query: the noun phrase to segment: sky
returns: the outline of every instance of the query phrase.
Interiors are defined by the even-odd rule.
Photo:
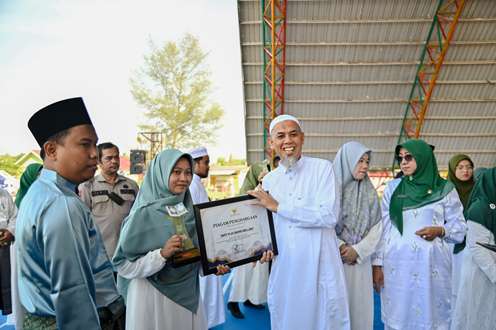
[[[139,124],[144,122],[143,111],[134,100],[130,92],[129,78],[143,63],[143,57],[149,50],[149,38],[159,45],[168,41],[178,41],[188,32],[199,38],[202,49],[208,53],[207,63],[212,74],[213,89],[211,100],[220,103],[225,112],[215,145],[207,145],[211,158],[226,157],[245,158],[246,150],[244,132],[241,60],[236,0],[142,0],[138,1],[120,0],[76,0],[66,1],[44,0],[0,0],[0,153],[16,154],[39,148],[27,127],[28,118],[40,108],[62,99],[78,96],[83,97],[101,142],[111,141],[118,145],[123,153],[140,146],[136,142]]]

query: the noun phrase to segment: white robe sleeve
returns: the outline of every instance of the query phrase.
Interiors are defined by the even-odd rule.
[[[8,198],[7,201],[9,209],[8,213],[9,217],[9,219],[7,219],[8,224],[7,228],[12,235],[15,235],[16,221],[18,210],[15,204],[12,199],[13,198]]]
[[[292,222],[296,226],[310,228],[334,228],[337,222],[337,216],[336,218],[338,204],[334,202],[336,198],[335,179],[330,161],[319,176],[319,185],[315,187],[315,194],[306,198],[299,202],[283,201],[279,203],[277,213]]]
[[[473,258],[474,263],[475,263],[494,285],[496,282],[496,253],[493,252],[475,243],[477,242],[495,244],[495,239],[493,234],[485,227],[478,223],[468,220],[467,247],[469,248]]]
[[[383,258],[386,238],[389,234],[392,226],[389,214],[389,210],[390,200],[393,193],[397,185],[393,185],[392,181],[385,189],[381,203],[382,221],[382,231],[380,239],[376,251],[372,257],[372,264],[375,266],[383,266]]]
[[[200,202],[201,197],[198,190],[196,185],[193,183],[192,183],[189,188],[190,193],[193,204],[199,204]]]
[[[374,254],[379,243],[381,239],[382,231],[382,222],[380,221],[372,227],[367,234],[361,241],[356,244],[352,246],[358,254],[357,263],[360,264],[370,256]]]
[[[444,240],[449,243],[461,243],[463,240],[467,231],[467,227],[465,219],[463,213],[463,206],[460,200],[456,189],[453,189],[446,197],[446,202],[444,205],[445,222],[444,226],[445,232]]]
[[[13,235],[15,235],[15,229],[17,213],[17,208],[11,196],[7,191],[0,188],[0,203],[1,201],[0,207],[4,209],[0,214],[0,223],[2,223],[2,227],[6,229]]]
[[[201,181],[201,179],[198,175],[194,174],[192,182],[190,185],[189,189],[193,203],[194,205],[210,201],[209,200],[208,195]]]
[[[151,276],[159,271],[165,266],[166,260],[160,253],[160,248],[149,252],[145,255],[132,262],[127,260],[117,267],[118,274],[123,277],[127,279],[140,278],[145,278]]]

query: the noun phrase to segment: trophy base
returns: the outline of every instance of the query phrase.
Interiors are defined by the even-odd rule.
[[[194,248],[178,252],[172,256],[171,261],[170,263],[173,268],[182,266],[196,262],[200,260],[200,250],[197,248]]]

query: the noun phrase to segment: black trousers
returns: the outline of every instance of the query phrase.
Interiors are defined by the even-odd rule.
[[[10,243],[9,245],[0,247],[0,309],[3,315],[7,315],[12,313],[11,290],[11,278],[10,255]]]

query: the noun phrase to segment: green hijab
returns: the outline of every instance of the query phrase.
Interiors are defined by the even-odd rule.
[[[474,175],[467,181],[462,181],[457,178],[455,174],[456,172],[456,168],[461,161],[465,160],[469,161],[472,166],[474,165],[472,161],[469,156],[462,154],[457,154],[451,158],[449,162],[448,173],[448,180],[454,184],[459,196],[461,202],[463,206],[464,210],[467,210],[470,195],[475,183],[474,180]],[[455,254],[460,253],[465,247],[466,243],[466,239],[465,237],[462,243],[455,244],[454,251]]]
[[[467,206],[469,200],[470,194],[474,185],[474,179],[473,175],[468,181],[462,181],[457,178],[455,174],[456,168],[461,161],[465,160],[469,161],[473,168],[473,163],[469,156],[462,154],[457,154],[451,158],[449,162],[448,175],[448,180],[454,184],[459,196],[465,210]]]
[[[433,152],[433,148],[423,140],[412,139],[396,147],[395,153],[398,155],[401,148],[406,149],[415,159],[417,167],[412,176],[403,176],[400,183],[395,190],[391,198],[389,212],[391,221],[401,234],[403,229],[403,219],[402,214],[404,210],[415,209],[438,201],[442,199],[454,188],[453,184],[443,179],[439,174],[436,160]]]
[[[467,220],[473,221],[482,225],[486,228],[496,237],[496,167],[483,171],[477,180],[471,194],[468,209],[465,213]]]
[[[40,172],[44,165],[38,163],[34,163],[27,166],[21,177],[20,182],[20,187],[16,194],[15,203],[18,209],[19,208],[22,200],[26,194],[29,188],[34,182],[38,177]]]
[[[175,229],[165,208],[182,202],[189,212],[182,218],[190,236],[197,247],[198,245],[193,206],[189,190],[179,195],[174,194],[168,189],[169,178],[175,165],[180,158],[186,158],[193,167],[193,161],[190,155],[175,149],[168,149],[159,153],[151,162],[141,187],[129,215],[124,221],[115,255],[112,261],[116,267],[125,261],[134,261],[152,251],[163,247],[166,241],[175,233]],[[158,272],[147,279],[156,289],[176,303],[195,313],[197,309],[199,300],[199,262],[175,268],[167,265]],[[121,294],[126,298],[129,281],[119,276],[118,281],[118,287]]]

